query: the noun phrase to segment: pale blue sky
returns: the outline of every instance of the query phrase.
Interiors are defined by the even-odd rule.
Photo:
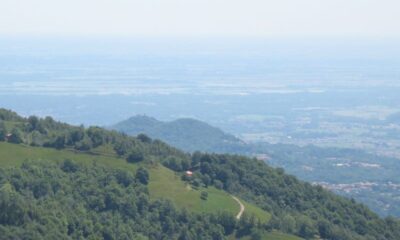
[[[78,35],[137,36],[243,36],[258,37],[376,37],[383,38],[400,36],[400,0],[247,0],[0,0],[0,36],[17,35],[55,35],[59,36]]]

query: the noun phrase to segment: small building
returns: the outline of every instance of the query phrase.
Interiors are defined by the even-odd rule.
[[[193,173],[193,172],[188,170],[188,171],[185,172],[186,176],[191,177],[192,177]]]
[[[9,141],[9,139],[13,136],[11,135],[13,134],[9,133],[5,135],[5,140],[8,141]]]
[[[263,161],[267,161],[271,159],[269,155],[265,154],[255,154],[254,157],[258,160]]]

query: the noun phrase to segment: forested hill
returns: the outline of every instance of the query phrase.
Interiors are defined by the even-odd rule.
[[[23,118],[10,111],[0,109],[0,139],[9,143],[0,143],[0,235],[4,239],[233,239],[298,239],[288,235],[281,235],[278,231],[299,236],[306,239],[358,240],[400,240],[400,221],[393,218],[381,219],[366,207],[351,200],[340,197],[321,188],[301,181],[279,169],[271,168],[263,162],[237,155],[192,153],[186,154],[158,140],[153,140],[145,135],[133,137],[96,127],[84,128],[57,122],[49,117],[42,119],[35,117]],[[215,211],[204,211],[206,206],[220,208],[227,207],[227,200],[220,202],[224,191],[246,201],[246,212],[255,214],[236,220],[233,214]],[[188,189],[201,189],[201,204],[195,205],[195,199],[187,205],[187,210],[182,210],[187,198],[175,199],[182,192],[175,189],[184,181]],[[194,174],[190,177],[184,173],[190,169]],[[263,217],[267,211],[272,217]],[[59,159],[65,155],[65,160]],[[206,203],[212,200],[211,205]]]
[[[245,143],[232,135],[226,133],[219,129],[199,120],[184,118],[169,122],[163,122],[151,117],[138,115],[116,124],[109,128],[120,131],[133,136],[143,133],[157,139],[160,139],[180,149],[191,152],[198,150],[208,152],[215,152],[220,153],[236,151],[244,152]]]
[[[115,129],[134,136],[140,133],[144,133],[152,137],[161,139],[174,146],[186,151],[192,152],[196,150],[208,152],[238,154],[252,156],[256,155],[261,159],[265,160],[272,166],[284,168],[287,172],[296,176],[303,180],[324,185],[342,195],[354,198],[366,204],[374,211],[382,216],[400,216],[400,194],[396,186],[400,184],[399,172],[400,168],[400,161],[395,158],[380,156],[357,149],[346,149],[311,146],[302,147],[288,144],[248,143],[244,143],[239,139],[219,129],[197,120],[181,119],[168,123],[161,122],[153,118],[145,116],[135,116],[114,126]],[[388,121],[398,121],[400,114],[392,114]],[[364,183],[372,183],[374,187],[361,188]],[[398,134],[394,130],[392,134]]]

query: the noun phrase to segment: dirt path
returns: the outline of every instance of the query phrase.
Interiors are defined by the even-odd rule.
[[[240,220],[238,219],[240,219],[242,215],[245,210],[245,208],[241,201],[236,197],[235,196],[231,196],[240,206],[240,210],[238,214],[236,215],[236,219]]]

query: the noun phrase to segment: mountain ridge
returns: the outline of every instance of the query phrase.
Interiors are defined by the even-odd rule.
[[[210,125],[206,122],[191,118],[180,118],[172,121],[164,122],[145,115],[137,115],[109,127],[111,129],[123,132],[130,135],[146,134],[154,138],[162,140],[174,146],[189,152],[198,151],[196,150],[207,152],[225,152],[230,149],[237,148],[243,148],[245,142],[234,136],[225,132],[218,128]]]

